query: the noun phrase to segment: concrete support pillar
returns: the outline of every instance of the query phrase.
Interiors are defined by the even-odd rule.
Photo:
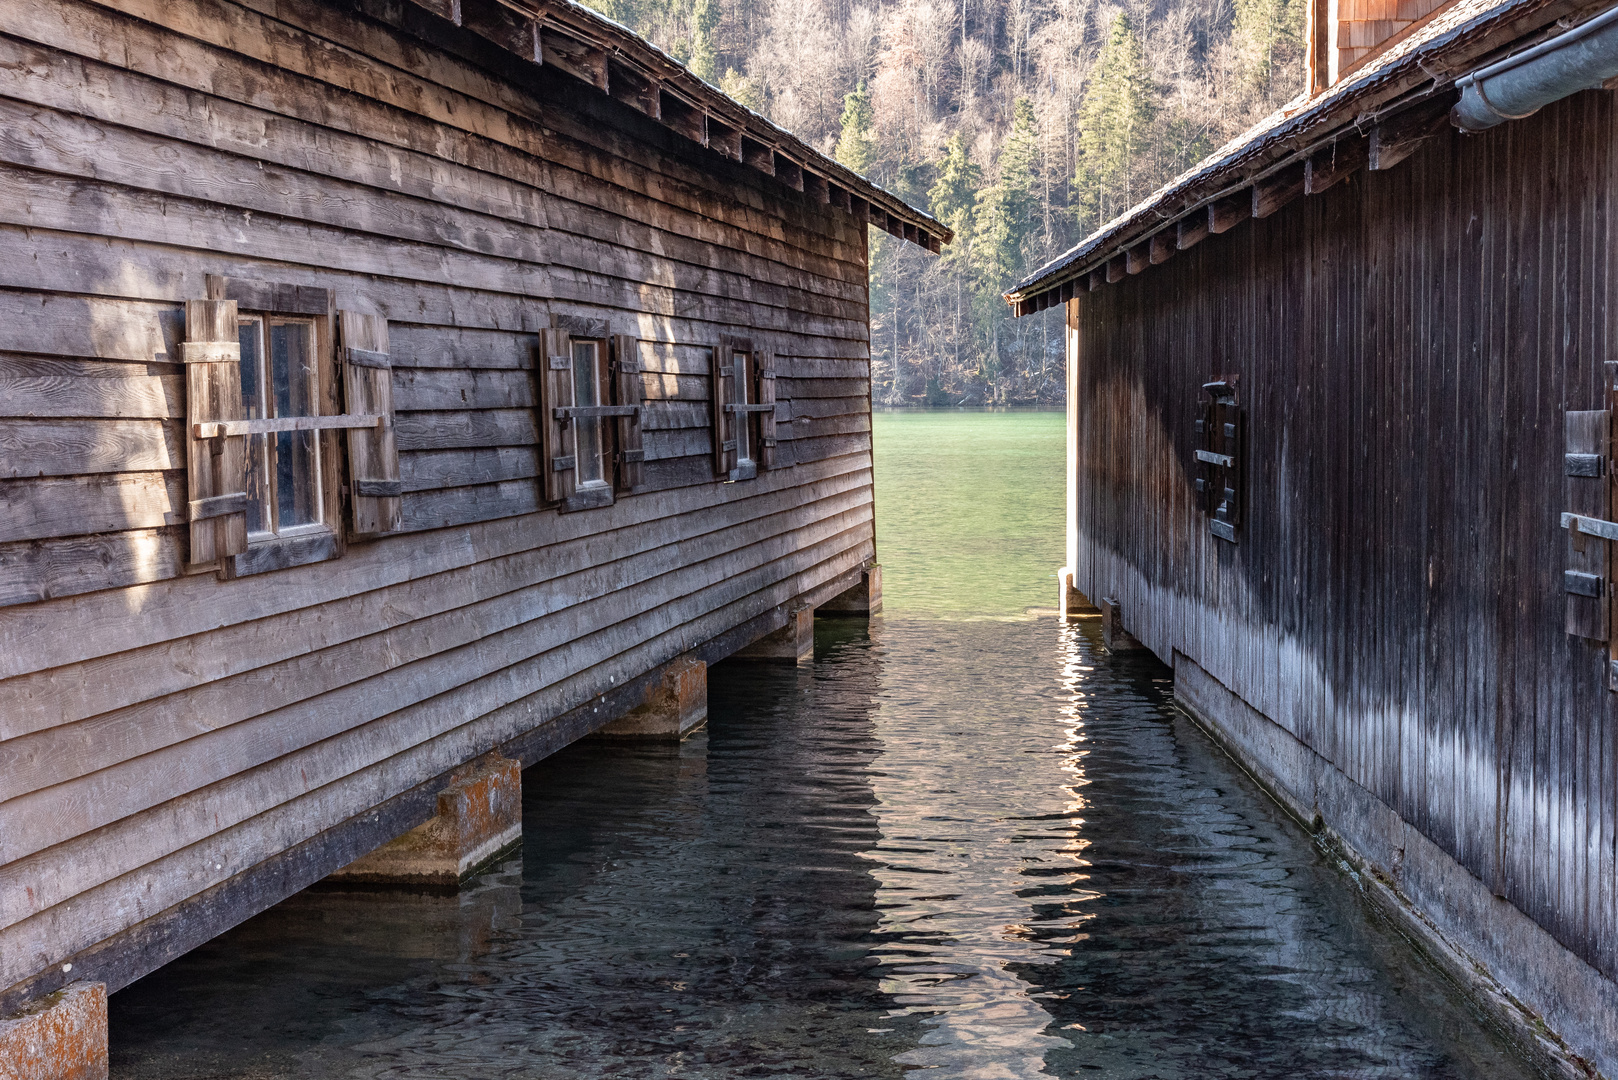
[[[622,717],[607,724],[593,733],[596,738],[626,741],[661,741],[678,742],[702,726],[707,720],[707,669],[705,661],[684,657],[669,665],[661,679],[648,689],[644,703]]]
[[[1058,605],[1062,619],[1069,620],[1100,615],[1100,609],[1083,593],[1074,586],[1072,569],[1063,566],[1058,572],[1059,586]]]
[[[762,638],[734,654],[736,659],[767,660],[803,663],[812,659],[814,640],[814,608],[802,607],[789,612],[786,625]]]
[[[438,795],[436,816],[326,878],[327,883],[338,885],[401,887],[438,892],[454,892],[461,883],[515,849],[520,844],[522,823],[521,773],[519,762],[490,753],[456,770],[449,785]]]
[[[109,1074],[107,993],[105,984],[77,982],[37,1000],[21,1012],[0,1021],[0,1080],[106,1080]]]
[[[880,564],[870,563],[863,570],[860,582],[819,606],[815,613],[819,615],[840,616],[869,616],[879,613],[882,608],[882,583]]]
[[[1104,646],[1111,652],[1118,653],[1144,650],[1145,646],[1123,628],[1121,612],[1117,599],[1103,598],[1101,606],[1102,634]]]

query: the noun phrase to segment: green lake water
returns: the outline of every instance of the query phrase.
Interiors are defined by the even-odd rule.
[[[883,567],[884,608],[890,616],[945,618],[1023,617],[1028,607],[1052,607],[1056,601],[1056,573],[1063,560],[1064,412],[1054,410],[968,411],[876,412],[874,426],[878,558]]]

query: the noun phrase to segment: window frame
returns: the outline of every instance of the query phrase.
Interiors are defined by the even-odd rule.
[[[536,365],[538,388],[542,503],[565,513],[614,505],[619,492],[620,426],[616,417],[597,417],[602,449],[602,475],[599,481],[579,482],[578,417],[560,421],[555,415],[561,408],[579,407],[573,356],[574,344],[592,344],[596,350],[597,405],[618,406],[614,346],[615,336],[609,319],[552,313],[549,329],[542,332]],[[566,366],[565,376],[552,366],[559,358]]]
[[[241,577],[342,556],[345,549],[344,487],[345,434],[340,428],[313,431],[318,451],[319,521],[280,534],[250,534],[246,551],[226,557],[220,572],[227,577]],[[317,373],[312,416],[342,415],[335,338],[335,294],[332,290],[212,276],[207,278],[209,298],[237,300],[238,320],[257,318],[263,320],[263,344],[267,349],[269,323],[273,318],[312,323],[313,352]]]
[[[767,458],[761,413],[755,411],[763,402],[761,351],[750,337],[723,333],[713,353],[713,437],[715,445],[715,475],[722,482],[736,482],[754,479],[772,465]],[[741,456],[744,443],[750,456]],[[738,365],[737,356],[745,357]]]
[[[328,454],[316,432],[307,432],[316,455],[312,477],[315,488],[313,503],[316,510],[316,520],[302,524],[284,525],[280,522],[279,464],[281,439],[271,434],[248,436],[247,452],[250,472],[256,445],[263,445],[265,454],[263,481],[268,491],[263,504],[271,519],[271,528],[248,532],[249,545],[304,535],[329,527],[324,505],[327,488],[324,475],[324,464]],[[321,416],[320,411],[284,414],[275,408],[276,394],[270,331],[275,323],[308,327],[309,351],[315,365],[310,407],[320,409],[319,335],[314,316],[288,315],[242,310],[238,307],[238,334],[248,324],[256,326],[258,339],[256,353],[260,368],[253,381],[258,387],[257,401],[243,404],[248,410],[248,418],[280,419],[286,416]],[[244,350],[241,362],[244,392],[247,385],[246,370],[250,359]],[[260,406],[265,410],[256,418],[251,410]]]
[[[611,360],[609,338],[569,333],[568,338],[569,355],[574,364],[571,382],[572,405],[576,407],[605,406],[613,404]],[[610,491],[614,488],[614,465],[616,457],[616,425],[607,418],[597,418],[593,420],[599,444],[601,473],[599,478],[587,481],[582,479],[583,456],[581,452],[580,438],[585,420],[576,419],[568,425],[575,463],[575,499],[584,496],[583,501],[594,502],[594,498],[586,494],[604,488]],[[594,369],[596,387],[595,402],[581,402],[578,376],[578,361],[575,351],[582,344],[595,348]]]

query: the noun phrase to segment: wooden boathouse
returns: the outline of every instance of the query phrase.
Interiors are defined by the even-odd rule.
[[[1312,91],[1006,294],[1020,315],[1065,305],[1069,388],[1067,550],[1063,603],[1075,614],[1095,603],[1113,646],[1142,645],[1174,669],[1177,700],[1300,817],[1342,848],[1369,895],[1555,1073],[1618,1076],[1618,698],[1613,417],[1618,395],[1618,105],[1601,83],[1618,75],[1618,12],[1565,2],[1460,0],[1399,23],[1336,27],[1323,0],[1315,6]]]
[[[726,97],[623,28],[565,0],[46,0],[8,4],[0,29],[0,1017],[73,983],[117,987],[427,821],[470,762],[530,762],[647,704],[679,673],[755,645],[796,656],[816,606],[871,607],[873,569],[867,239],[870,226],[937,252],[949,231]]]

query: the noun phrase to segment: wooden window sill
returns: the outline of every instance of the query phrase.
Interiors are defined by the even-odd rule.
[[[247,551],[232,557],[234,575],[239,577],[269,572],[326,560],[335,557],[339,552],[338,537],[330,529],[295,536],[270,539],[250,543]]]

